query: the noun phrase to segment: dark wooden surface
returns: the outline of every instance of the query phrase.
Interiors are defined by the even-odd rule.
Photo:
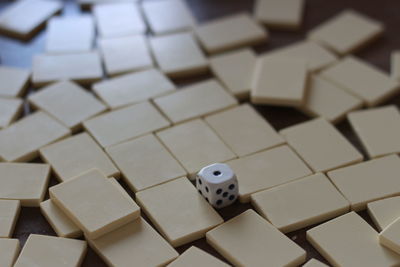
[[[390,54],[392,50],[400,49],[400,0],[394,0],[306,0],[305,17],[302,29],[296,32],[274,30],[270,31],[271,37],[268,44],[254,48],[258,53],[269,50],[304,39],[306,32],[322,22],[346,8],[352,8],[384,23],[387,28],[383,37],[356,54],[363,59],[387,71],[390,67]],[[31,67],[31,59],[32,55],[43,52],[46,31],[42,31],[28,42],[22,42],[0,36],[0,64],[23,67]],[[187,0],[194,14],[200,22],[219,17],[225,15],[243,11],[251,12],[253,4],[252,0]],[[55,235],[55,233],[37,208],[23,208],[17,223],[13,237],[18,238],[23,245],[30,233],[50,235]],[[283,128],[310,119],[301,113],[289,108],[257,106],[258,111],[278,130]],[[324,260],[306,240],[305,233],[308,228],[290,233],[287,235],[306,250],[309,258]],[[247,209],[251,208],[250,204],[236,204],[219,211],[222,217],[226,220],[231,218]],[[347,122],[342,122],[336,127],[365,155],[363,150]],[[106,265],[90,248],[82,265],[86,267],[101,267]],[[176,249],[181,253],[193,244],[223,259],[220,255],[207,244],[204,238]],[[75,15],[83,11],[72,1],[66,1],[62,15],[66,16]],[[198,78],[175,81],[179,86],[209,77],[209,74]],[[8,5],[11,1],[0,0],[0,10]],[[366,212],[359,212],[369,223],[372,223]],[[400,97],[398,96],[388,102],[398,105]],[[56,180],[52,177],[49,185],[56,185]],[[25,105],[25,114],[30,112],[29,106]],[[121,182],[128,192],[133,196],[132,192]]]

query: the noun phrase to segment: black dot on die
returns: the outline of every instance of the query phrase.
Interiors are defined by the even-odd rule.
[[[236,197],[234,195],[230,195],[229,198],[229,200],[232,200]]]
[[[209,190],[209,189],[206,185],[205,189],[208,194]]]
[[[199,177],[198,182],[201,186],[202,182],[200,178]]]
[[[198,192],[202,195],[202,192],[199,188]]]
[[[230,190],[232,190],[236,187],[235,186],[234,184],[230,184],[229,187]]]
[[[216,192],[216,194],[221,194],[222,193],[222,189],[217,189]]]
[[[223,195],[223,197],[227,197],[228,196],[228,192],[224,192]]]
[[[208,203],[209,201],[209,199],[207,197],[205,198]]]
[[[216,203],[218,206],[222,204],[223,202],[220,198]]]

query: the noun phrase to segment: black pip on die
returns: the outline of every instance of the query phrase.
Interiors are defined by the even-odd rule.
[[[237,199],[238,195],[238,184],[236,176],[231,168],[226,164],[219,163],[215,163],[201,169],[198,173],[196,179],[196,186],[199,192],[210,204],[216,208],[221,208],[229,205],[233,203]]]

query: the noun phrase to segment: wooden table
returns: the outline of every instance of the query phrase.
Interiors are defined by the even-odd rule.
[[[400,49],[400,1],[396,0],[306,0],[305,17],[302,29],[296,32],[271,30],[271,38],[266,45],[255,47],[256,52],[267,51],[303,39],[308,31],[322,22],[346,8],[352,8],[385,23],[386,29],[384,36],[355,55],[387,71],[390,71],[390,52],[396,49]],[[31,55],[44,51],[45,31],[42,31],[30,41],[26,43],[0,36],[0,62],[5,65],[25,67],[31,67]],[[219,17],[225,15],[243,11],[251,12],[254,2],[250,0],[187,0],[196,17],[200,22]],[[39,208],[23,208],[15,229],[14,236],[24,244],[30,233],[49,235],[55,235],[55,233],[42,215]],[[309,119],[308,117],[292,109],[275,107],[257,106],[258,111],[278,130],[283,128]],[[306,250],[309,258],[316,258],[326,262],[305,239],[305,233],[308,228],[290,233],[287,235]],[[237,204],[220,210],[221,216],[226,220],[231,218],[247,209],[251,208],[250,204]],[[343,122],[336,126],[365,156],[365,154],[359,142],[350,128],[347,122]],[[106,265],[90,248],[82,266],[87,267],[101,267]],[[189,247],[195,245],[221,258],[223,258],[206,243],[204,238],[176,249],[181,253]],[[73,1],[66,1],[63,15],[68,16],[82,12]],[[175,81],[179,86],[210,77],[209,73],[201,77]],[[370,223],[372,223],[367,213],[365,211],[358,213]],[[396,96],[389,103],[400,104],[400,96]],[[0,1],[0,10],[12,1]],[[50,185],[57,184],[56,180],[52,176]],[[25,105],[25,114],[30,112],[29,106]],[[129,193],[133,196],[132,192],[122,183]]]

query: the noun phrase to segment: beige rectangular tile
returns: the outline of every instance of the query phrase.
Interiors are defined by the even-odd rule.
[[[186,250],[175,260],[167,266],[170,267],[185,267],[189,266],[196,267],[201,267],[205,266],[210,267],[226,267],[231,266],[225,263],[213,256],[198,248],[194,246],[192,246]]]
[[[13,265],[20,251],[20,244],[18,239],[12,239],[0,238],[0,266],[5,267],[13,267]]]
[[[56,233],[59,237],[72,238],[77,238],[81,236],[83,232],[79,228],[70,218],[66,216],[64,212],[58,207],[54,203],[51,199],[49,199],[40,203],[41,212]]]
[[[0,199],[19,200],[22,207],[38,207],[43,200],[46,193],[50,174],[50,167],[48,164],[34,163],[0,163]]]
[[[159,97],[154,100],[155,103],[160,109],[173,123],[177,123],[203,116],[235,106],[238,103],[236,99],[225,90],[220,83],[213,79],[210,79],[205,81],[199,82],[185,87],[181,90],[179,90],[171,94]]]
[[[163,266],[169,263],[179,255],[170,244],[161,237],[143,218],[139,217],[139,218],[95,240],[87,239],[90,245],[109,266],[130,266],[134,264],[138,266]]]
[[[13,234],[14,228],[20,212],[20,201],[18,200],[6,199],[0,199],[0,215],[1,213],[0,220],[0,238],[10,238]]]
[[[103,73],[100,56],[96,50],[91,52],[59,54],[45,54],[35,55],[33,58],[33,67],[32,82],[35,87],[40,87],[59,80],[72,80],[81,84],[90,84],[101,79],[103,75]]]
[[[18,97],[23,95],[29,84],[30,72],[28,69],[19,68],[6,66],[0,66],[0,80],[2,81],[0,84],[0,97]]]
[[[400,153],[400,113],[397,107],[393,105],[386,106],[372,109],[358,111],[348,114],[348,121],[357,135],[370,158],[374,158],[395,153]]]
[[[391,54],[391,77],[399,81],[400,79],[400,51],[393,51]]]
[[[140,209],[134,201],[125,194],[119,189],[101,173],[97,170],[92,170],[75,178],[52,187],[49,190],[51,199],[86,235],[92,239],[97,238],[114,230],[136,219],[140,216]]]
[[[196,189],[186,177],[183,177],[178,179],[140,191],[136,195],[136,199],[138,203],[155,226],[172,246],[177,247],[204,237],[207,231],[222,223],[223,219],[219,215],[207,201],[198,193]]]
[[[184,31],[191,30],[196,22],[189,8],[184,1],[180,0],[158,0],[156,1],[151,1],[143,2],[142,7],[148,23],[152,32],[157,35],[162,34],[180,31]]]
[[[146,33],[147,27],[144,21],[140,10],[137,4],[132,1],[117,1],[103,0],[99,1],[97,0],[93,0],[97,2],[93,9],[93,13],[97,25],[97,29],[101,38],[119,37],[140,34]]]
[[[30,39],[37,32],[42,28],[47,20],[62,9],[63,3],[60,1],[36,0],[24,0],[22,1],[18,1],[11,4],[0,13],[0,32],[19,39],[26,40]]]
[[[1,98],[0,96],[0,129],[9,126],[12,122],[16,120],[19,115],[21,114],[23,101],[21,99],[13,98]]]
[[[176,88],[169,78],[168,78],[158,70],[153,68],[151,69],[123,75],[97,83],[93,85],[93,90],[97,96],[99,96],[106,104],[112,108],[116,108],[145,101],[159,96],[174,92]]]
[[[34,108],[42,110],[52,116],[74,132],[78,131],[82,126],[82,122],[100,113],[104,112],[107,108],[102,102],[97,99],[85,89],[72,82],[66,81],[63,81],[54,83],[40,90],[29,95],[28,100]]]
[[[400,91],[400,83],[389,78],[389,75],[374,66],[352,56],[348,56],[337,63],[325,69],[320,73],[322,78],[326,79],[348,91],[350,93],[360,98],[365,102],[367,106],[375,106],[385,101],[395,94]]]
[[[285,141],[267,121],[249,104],[243,104],[243,105],[236,107],[205,117],[205,120],[211,127],[232,150],[237,156],[241,157],[283,144]]]
[[[367,204],[367,210],[370,217],[379,231],[381,231],[398,218],[400,217],[400,196],[395,196],[397,197],[392,197],[374,201]]]
[[[91,50],[93,46],[95,33],[93,17],[90,15],[82,15],[80,16],[66,17],[56,16],[49,20],[46,27],[47,34],[46,37],[45,51],[48,53],[57,53],[80,52],[87,52]]]
[[[177,125],[159,132],[156,134],[167,148],[182,165],[190,175],[198,171],[205,166],[217,162],[224,162],[229,160],[235,158],[234,154],[213,131],[203,120],[194,120]]]
[[[333,266],[363,266],[367,267],[386,266],[396,266],[400,264],[400,256],[381,246],[378,241],[378,234],[370,225],[354,212],[350,212],[342,216],[327,222],[312,229],[307,231],[307,239],[320,254]]]
[[[208,61],[193,35],[191,32],[184,32],[182,33],[177,33],[159,36],[154,36],[150,38],[150,45],[156,61],[162,72],[164,72],[167,76],[175,78],[179,77],[183,77],[201,74],[207,72],[208,68]],[[156,0],[159,1],[166,1],[164,0]]]
[[[336,217],[349,211],[349,203],[334,186],[324,174],[319,173],[298,180],[256,193],[251,195],[251,203],[259,213],[276,227],[284,233],[291,232]]]
[[[400,186],[398,182],[398,174],[400,170],[400,159],[396,154],[360,163],[329,172],[328,171],[328,176],[343,195],[350,201],[352,209],[356,211],[362,210],[366,208],[368,202],[393,196],[400,195]]]
[[[329,266],[315,259],[312,259],[310,260],[304,265],[302,266],[305,267],[325,267]]]
[[[88,133],[81,133],[52,144],[51,144],[40,149],[41,158],[46,162],[51,165],[52,169],[61,183],[62,182],[66,181],[92,169],[97,169],[108,177],[119,177],[120,172],[111,160],[102,149]]]
[[[296,58],[305,60],[307,65],[307,69],[311,72],[316,72],[327,66],[328,66],[336,61],[338,57],[334,53],[313,41],[306,40],[302,41],[296,42],[292,44],[277,48],[270,51],[262,54],[262,56],[269,57],[274,57],[283,58],[281,57],[290,58]]]
[[[297,29],[301,26],[303,18],[304,0],[257,0],[254,9],[254,15],[256,19],[265,24],[269,27],[273,28],[284,29]]]
[[[253,77],[253,81],[251,91],[251,102],[258,104],[266,104],[284,106],[299,106],[303,105],[307,91],[308,70],[307,69],[306,61],[302,59],[278,57],[271,57],[267,56],[258,57],[256,68]]]
[[[4,161],[30,161],[38,156],[38,150],[42,147],[70,135],[70,130],[44,112],[38,111],[21,119],[4,129],[0,130],[0,158]]]
[[[185,176],[187,173],[179,163],[157,138],[152,133],[117,145],[106,148],[106,151],[121,171],[125,182],[128,184],[132,191],[136,192],[174,179],[180,177]]]
[[[346,118],[346,114],[351,111],[362,107],[363,101],[359,98],[349,93],[345,90],[317,75],[315,75],[310,78],[308,91],[305,103],[303,107],[300,107],[300,110],[313,117],[321,117],[333,123],[337,123]]]
[[[230,262],[236,266],[263,266],[267,263],[272,266],[297,266],[306,261],[306,252],[295,243],[279,231],[255,212],[251,209],[244,212],[230,220],[210,231],[206,233],[207,242]]]
[[[252,79],[256,64],[256,56],[254,52],[249,48],[241,49],[219,54],[210,57],[210,67],[213,73],[226,88],[236,97],[241,99],[248,98],[249,96],[252,83]]]
[[[99,46],[105,67],[105,71],[108,76],[112,76],[146,69],[153,67],[153,61],[146,37],[143,35],[133,35],[129,36],[109,38],[103,38],[99,40]]]
[[[315,172],[324,172],[359,162],[363,160],[363,156],[335,127],[324,119],[318,118],[313,120],[302,123],[283,129],[280,132],[287,142],[311,168]]]
[[[383,24],[371,18],[350,9],[347,9],[332,17],[312,30],[308,34],[308,38],[318,42],[341,55],[355,52],[381,35],[384,30]]]
[[[42,266],[41,267],[63,266],[79,267],[84,259],[87,249],[87,245],[86,241],[57,237],[33,234],[31,234],[23,248],[14,266],[17,267]]]
[[[170,125],[169,121],[149,102],[143,102],[138,104],[132,105],[103,114],[88,120],[84,122],[84,127],[102,147],[106,147],[120,143],[152,132],[166,128]]]
[[[237,13],[235,14],[226,16],[211,20],[212,21],[205,22],[195,27],[195,31],[200,42],[204,48],[209,53],[215,53],[240,47],[258,44],[266,42],[268,38],[268,31],[260,25],[246,13]]]
[[[312,174],[312,171],[307,166],[288,146],[284,145],[244,157],[230,161],[228,163],[235,173],[237,177],[239,185],[239,196],[241,202],[249,202],[251,194],[283,184]]]
[[[400,254],[400,241],[399,237],[400,227],[400,221],[397,217],[397,219],[391,223],[384,229],[382,231],[379,235],[379,243],[383,246],[389,249],[398,254]]]

